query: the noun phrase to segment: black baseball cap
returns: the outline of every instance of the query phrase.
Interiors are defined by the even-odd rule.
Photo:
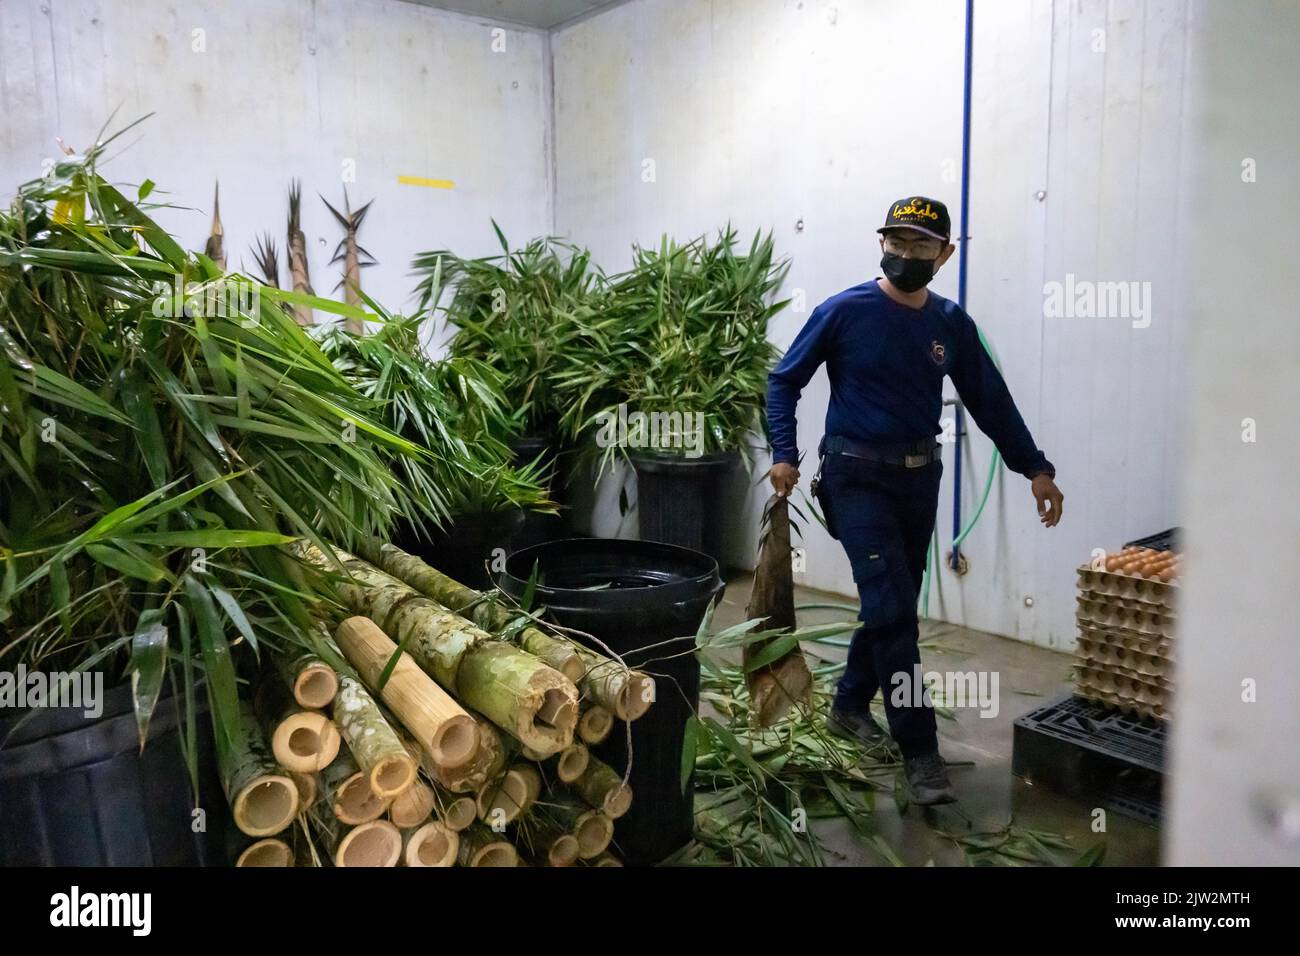
[[[937,200],[921,196],[912,196],[897,200],[891,206],[887,214],[885,225],[878,229],[879,234],[895,229],[906,228],[916,230],[929,236],[946,242],[950,240],[951,224],[949,213],[945,204]]]

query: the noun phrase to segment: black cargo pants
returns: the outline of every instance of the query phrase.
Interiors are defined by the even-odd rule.
[[[837,687],[834,708],[852,713],[865,713],[877,692],[882,690],[890,731],[906,758],[937,751],[936,720],[928,695],[912,686],[919,672],[917,600],[936,514],[942,464],[937,460],[918,468],[879,463],[831,452],[823,458],[819,498],[829,525],[848,553],[860,599],[859,626],[852,639],[846,670]],[[903,690],[896,694],[899,678],[902,674]]]

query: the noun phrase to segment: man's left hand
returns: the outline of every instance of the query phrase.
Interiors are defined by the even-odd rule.
[[[1048,528],[1054,527],[1060,521],[1063,499],[1063,495],[1051,477],[1044,473],[1036,476],[1032,479],[1031,486],[1032,493],[1036,501],[1041,523]]]

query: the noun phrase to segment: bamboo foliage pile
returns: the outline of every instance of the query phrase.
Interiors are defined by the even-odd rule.
[[[337,569],[332,577],[341,603],[357,614],[338,623],[328,644],[346,668],[337,673],[312,653],[277,658],[272,673],[275,688],[259,692],[261,724],[249,723],[248,757],[232,782],[255,794],[257,784],[268,788],[244,832],[264,840],[243,850],[240,865],[432,866],[621,865],[610,852],[616,819],[628,811],[634,795],[624,778],[587,749],[613,732],[616,713],[585,695],[607,685],[589,680],[587,666],[623,673],[622,688],[637,686],[637,673],[599,655],[575,656],[571,642],[533,626],[519,627],[510,610],[389,545],[365,544],[361,547],[399,577],[342,551],[331,555],[302,542],[295,553],[313,566]],[[298,759],[300,752],[267,746],[279,728],[270,715],[327,715],[323,696],[333,687],[328,719],[338,736],[337,756],[314,774],[304,774],[314,795],[300,795],[297,780],[279,758]],[[525,646],[547,651],[555,664],[584,664],[577,683]],[[626,693],[609,698],[610,705],[638,715],[649,705],[638,697],[629,711]],[[296,816],[300,822],[291,839],[266,843]],[[430,593],[457,607],[466,617],[437,602]],[[232,804],[245,791],[230,789]]]

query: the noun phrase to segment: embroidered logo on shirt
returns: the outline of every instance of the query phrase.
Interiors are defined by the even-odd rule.
[[[946,353],[945,345],[936,340],[932,342],[930,350],[930,356],[936,365],[942,366],[944,364]]]

